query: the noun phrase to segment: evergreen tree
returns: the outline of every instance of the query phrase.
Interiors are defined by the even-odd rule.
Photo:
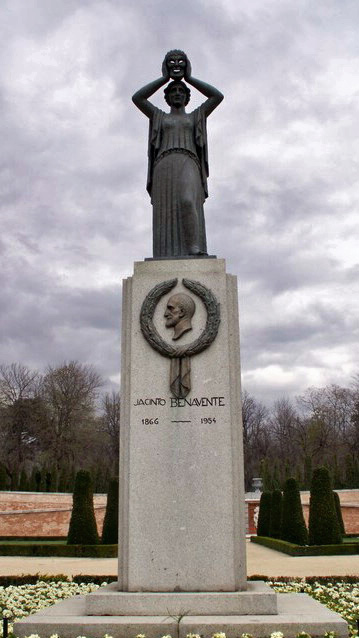
[[[281,534],[281,539],[293,543],[300,545],[304,545],[308,543],[308,534],[304,519],[302,506],[300,498],[300,493],[298,488],[297,481],[293,478],[288,478],[285,483],[283,497],[282,521]]]
[[[338,459],[337,455],[334,456],[333,465],[333,469],[332,473],[333,481],[333,488],[336,489],[340,489],[343,487],[342,476],[342,469],[339,463],[338,464]]]
[[[345,528],[343,519],[339,495],[336,491],[333,491],[334,501],[338,522],[341,535],[344,536],[345,534]]]
[[[68,476],[66,491],[69,492],[74,492],[76,480],[76,477],[77,475],[74,467],[72,467],[72,468],[69,475]]]
[[[275,462],[273,465],[273,471],[271,479],[272,489],[272,490],[276,490],[280,489],[281,483],[280,472],[278,466],[279,465]]]
[[[19,475],[17,471],[15,470],[13,470],[11,477],[11,490],[13,491],[17,491],[19,487]]]
[[[21,491],[28,491],[29,489],[29,483],[27,475],[24,469],[23,469],[20,474],[19,489]]]
[[[63,493],[67,492],[68,476],[66,469],[62,469],[60,472],[59,476],[58,485],[58,491]]]
[[[345,486],[350,489],[354,489],[359,488],[359,460],[352,455],[348,454],[345,460]]]
[[[285,463],[284,468],[284,484],[288,479],[292,477],[293,468],[292,467],[287,460]]]
[[[263,491],[261,495],[259,507],[258,523],[257,528],[257,536],[269,536],[270,530],[270,519],[271,505],[272,495],[270,491]]]
[[[75,487],[73,495],[73,505],[67,541],[68,544],[97,544],[99,541],[93,503],[93,493],[90,472],[81,469],[76,475],[75,483]]]
[[[274,490],[272,494],[271,504],[270,517],[269,536],[273,538],[280,538],[281,534],[282,510],[282,494],[281,490]]]
[[[51,486],[52,488],[52,476],[51,472],[47,471],[45,473],[45,490],[46,492],[50,492],[52,491]]]
[[[310,456],[305,456],[304,463],[304,486],[303,486],[305,490],[309,490],[310,489],[312,473],[312,460]]]
[[[118,499],[119,485],[117,477],[110,480],[107,498],[107,503],[102,535],[102,544],[116,544],[118,541]]]
[[[296,472],[295,477],[298,485],[300,489],[304,489],[304,484],[301,468],[297,466],[296,468]]]
[[[42,474],[40,470],[36,470],[35,473],[35,477],[36,491],[38,492],[42,491]]]
[[[3,465],[1,463],[0,465],[0,490],[2,491],[6,491],[7,489],[8,483],[8,479],[6,471]]]
[[[98,466],[94,474],[94,489],[96,494],[102,493],[105,491],[104,480],[104,474],[102,466]]]
[[[271,491],[272,481],[271,473],[269,469],[268,459],[266,458],[265,458],[260,461],[260,466],[259,473],[262,480],[263,487],[263,491]]]
[[[51,491],[53,492],[57,492],[58,490],[58,474],[56,465],[54,465],[51,470],[52,481],[51,486]]]
[[[342,542],[342,537],[340,531],[334,500],[330,475],[326,467],[319,467],[313,473],[311,488],[309,512],[309,545],[337,544]]]

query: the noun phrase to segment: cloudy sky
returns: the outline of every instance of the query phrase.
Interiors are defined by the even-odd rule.
[[[239,277],[243,387],[267,404],[282,395],[295,396],[310,385],[347,384],[359,369],[359,238],[358,221],[359,177],[359,2],[355,0],[182,0],[178,3],[157,0],[2,0],[0,11],[0,154],[1,267],[0,356],[1,363],[19,362],[40,370],[72,358],[95,365],[110,389],[119,383],[121,280],[132,273],[133,262],[151,255],[151,206],[145,189],[147,120],[131,103],[132,92],[159,75],[164,54],[171,48],[183,48],[191,59],[193,75],[213,84],[225,94],[225,100],[209,119],[210,167],[210,196],[205,206],[209,252],[226,258],[228,271]],[[201,96],[192,89],[192,106],[200,104]],[[154,99],[157,106],[163,106],[162,90]]]

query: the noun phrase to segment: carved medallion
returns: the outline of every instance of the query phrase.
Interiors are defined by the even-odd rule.
[[[173,345],[165,341],[157,331],[153,319],[156,307],[160,299],[174,288],[178,282],[177,278],[158,283],[147,295],[142,305],[140,315],[140,322],[141,330],[145,338],[152,347],[163,356],[171,358],[170,383],[170,388],[174,397],[183,398],[188,394],[191,388],[190,371],[190,357],[200,353],[211,345],[217,335],[220,322],[220,306],[211,290],[199,282],[183,278],[182,284],[201,299],[207,312],[206,326],[198,338],[188,344],[182,345]],[[191,296],[181,292],[171,296],[168,302],[164,316],[167,328],[173,328],[173,340],[179,339],[193,327],[191,322],[195,309],[195,303]]]

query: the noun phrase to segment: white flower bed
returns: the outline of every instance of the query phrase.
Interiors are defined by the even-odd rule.
[[[3,618],[9,618],[9,631],[11,636],[13,622],[52,604],[75,595],[82,595],[95,591],[99,586],[95,584],[80,584],[69,582],[45,582],[41,581],[34,585],[28,585],[0,587],[0,613]],[[278,592],[303,592],[307,593],[341,615],[349,624],[352,637],[359,638],[356,628],[359,617],[359,584],[331,583],[324,585],[318,583],[308,584],[303,581],[289,583],[275,582],[269,583]],[[270,638],[285,638],[281,632],[273,632]],[[212,638],[226,638],[225,634],[219,631]],[[306,633],[302,632],[297,638],[311,638]],[[190,634],[187,638],[201,638],[196,634]],[[242,638],[253,638],[248,634],[243,634]],[[328,632],[327,638],[333,638],[332,632]],[[52,638],[62,638],[55,633]],[[136,638],[146,638],[145,635],[140,635]],[[0,635],[2,637],[2,624],[1,622]],[[40,638],[33,634],[30,638]],[[103,638],[112,638],[107,635]],[[168,636],[164,638],[172,638]]]

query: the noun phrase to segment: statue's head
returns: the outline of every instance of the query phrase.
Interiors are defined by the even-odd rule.
[[[166,66],[169,73],[170,79],[183,79],[184,75],[187,64],[187,56],[184,52],[180,50],[175,49],[168,52],[165,57],[163,62],[163,66]]]
[[[180,105],[186,106],[190,100],[190,90],[187,85],[182,82],[182,81],[171,81],[164,90],[165,99],[168,105],[171,106],[173,105],[173,101],[176,96],[177,100],[180,93],[183,95],[182,103]],[[179,104],[175,104],[176,106]]]
[[[166,321],[165,324],[167,328],[174,328],[174,332],[173,339],[175,340],[181,337],[186,332],[192,329],[191,321],[195,311],[195,303],[191,297],[184,293],[178,293],[171,296],[168,301],[164,315]]]

